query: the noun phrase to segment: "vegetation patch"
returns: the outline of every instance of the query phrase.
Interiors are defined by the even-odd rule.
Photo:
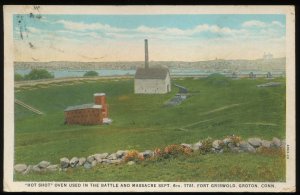
[[[82,76],[87,77],[91,77],[98,76],[98,73],[95,71],[88,71]]]
[[[15,74],[14,79],[16,80],[14,81],[30,80],[48,79],[54,78],[54,75],[49,72],[45,69],[32,69],[29,73],[24,76],[23,76],[19,74]]]

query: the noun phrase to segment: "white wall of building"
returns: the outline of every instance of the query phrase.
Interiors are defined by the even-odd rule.
[[[135,79],[134,82],[134,92],[137,94],[163,94],[167,93],[171,91],[171,86],[170,77],[168,74],[165,80],[159,79]]]

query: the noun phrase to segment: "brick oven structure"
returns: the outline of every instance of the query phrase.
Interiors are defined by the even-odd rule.
[[[108,118],[108,105],[106,103],[106,94],[104,93],[95,93],[94,96],[94,103],[97,105],[101,105],[102,107],[102,112],[103,118]]]
[[[92,125],[97,125],[103,124],[103,119],[108,117],[108,106],[106,103],[106,98],[104,93],[98,93],[94,94],[94,104],[87,104],[72,106],[70,106],[64,110],[65,118],[65,123],[67,124],[71,124]]]

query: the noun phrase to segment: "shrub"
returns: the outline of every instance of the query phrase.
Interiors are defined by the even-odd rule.
[[[87,72],[82,76],[87,77],[98,76],[98,72],[94,71],[89,71]]]
[[[25,75],[24,79],[25,78],[27,80],[34,80],[43,79],[54,78],[54,75],[50,74],[47,70],[43,69],[33,69],[29,74]]]
[[[184,154],[186,154],[190,155],[193,151],[192,149],[188,147],[184,147]]]
[[[212,145],[213,141],[212,138],[209,137],[201,141],[202,145],[202,146],[199,151],[200,151],[201,154],[203,154],[211,152]]]
[[[207,84],[214,85],[212,86],[219,87],[224,87],[230,85],[230,79],[223,75],[218,73],[214,73],[214,74],[209,75],[205,80]]]
[[[155,148],[154,151],[154,156],[157,157],[162,156],[162,153],[160,148]]]
[[[187,147],[182,146],[182,145],[173,144],[165,147],[163,152],[162,155],[164,158],[175,157],[179,155],[185,154],[183,155],[188,155],[192,153],[192,149],[191,149]]]
[[[17,73],[14,75],[14,80],[16,81],[20,81],[24,80],[24,77],[21,75]]]
[[[241,142],[242,140],[243,139],[239,136],[233,135],[232,136],[228,136],[225,138],[229,138],[234,145],[237,146],[237,144]]]
[[[175,155],[179,153],[182,153],[183,149],[180,145],[172,144],[173,145],[166,146],[164,149],[164,153],[166,154]]]
[[[130,161],[134,161],[136,162],[144,160],[144,157],[142,155],[141,156],[137,150],[131,150],[125,155],[124,160],[126,162]]]

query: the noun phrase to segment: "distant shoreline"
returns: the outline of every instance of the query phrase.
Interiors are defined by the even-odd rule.
[[[224,71],[231,72],[260,70],[259,71],[285,70],[286,62],[286,58],[281,58],[264,59],[248,60],[226,60],[218,59],[206,61],[196,61],[192,62],[182,61],[150,61],[149,65],[150,67],[161,66],[167,67],[171,70],[200,70],[204,72],[211,71],[209,72]],[[122,70],[133,71],[140,67],[144,67],[144,61],[110,62],[76,62],[68,61],[34,62],[26,62],[14,61],[14,70],[35,69],[46,69],[50,71],[66,71],[103,70],[107,69],[114,70]]]
[[[58,83],[72,81],[76,80],[77,81],[88,81],[103,80],[110,79],[108,80],[125,79],[134,79],[134,75],[115,75],[113,76],[107,76],[87,77],[73,77],[57,78],[47,79],[33,80],[19,81],[15,81],[14,84],[15,88],[17,88],[23,86],[33,86],[39,84],[43,84]],[[187,77],[192,78],[204,78],[210,76],[208,75],[175,75],[171,77],[174,78],[183,78]],[[249,78],[249,74],[241,74],[237,76],[236,79],[241,78]],[[266,78],[266,75],[264,74],[260,74],[255,76],[257,77],[255,78]],[[274,78],[278,77],[282,77],[282,75],[273,75]],[[229,77],[235,79],[229,75],[225,75],[223,76]]]

